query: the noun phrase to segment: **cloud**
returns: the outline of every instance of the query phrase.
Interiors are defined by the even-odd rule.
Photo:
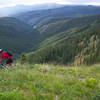
[[[12,4],[10,5],[15,4],[35,4],[44,3],[58,1],[56,0],[1,0],[3,1],[0,0],[0,5],[8,5]]]
[[[98,0],[0,0],[0,7],[11,6],[19,4],[31,5],[34,4],[49,3],[54,3],[52,2],[63,4],[85,4],[96,5],[100,5],[100,1]]]

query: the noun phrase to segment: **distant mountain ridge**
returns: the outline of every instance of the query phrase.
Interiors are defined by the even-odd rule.
[[[65,5],[62,5],[54,3],[44,3],[46,4],[42,4],[30,5],[19,5],[8,7],[6,7],[0,8],[0,14],[1,12],[0,16],[3,16],[1,17],[5,16],[9,16],[20,13],[24,12],[33,11],[37,10],[36,11],[38,10],[49,9],[58,8],[63,6]]]
[[[47,22],[52,19],[65,18],[72,18],[85,16],[89,16],[96,15],[100,14],[100,7],[98,6],[80,6],[69,5],[59,8],[45,10],[33,11],[23,13],[15,15],[14,17],[15,17],[26,22],[27,23],[36,27],[39,25],[43,25],[41,24]]]

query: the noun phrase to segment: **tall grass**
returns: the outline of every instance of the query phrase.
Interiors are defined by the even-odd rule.
[[[100,100],[100,65],[96,65],[89,67],[82,66],[78,67],[77,66],[71,67],[62,66],[46,65],[40,65],[36,64],[34,65],[17,65],[7,69],[4,69],[0,70],[0,100]]]

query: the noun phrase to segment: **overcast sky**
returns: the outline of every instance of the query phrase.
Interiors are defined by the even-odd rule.
[[[66,4],[82,4],[95,5],[100,5],[100,0],[0,0],[0,7],[11,6],[19,4],[31,5],[34,4],[49,3],[53,3]]]

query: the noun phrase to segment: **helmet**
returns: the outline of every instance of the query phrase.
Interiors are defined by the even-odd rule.
[[[4,50],[0,48],[0,52],[2,52]]]

